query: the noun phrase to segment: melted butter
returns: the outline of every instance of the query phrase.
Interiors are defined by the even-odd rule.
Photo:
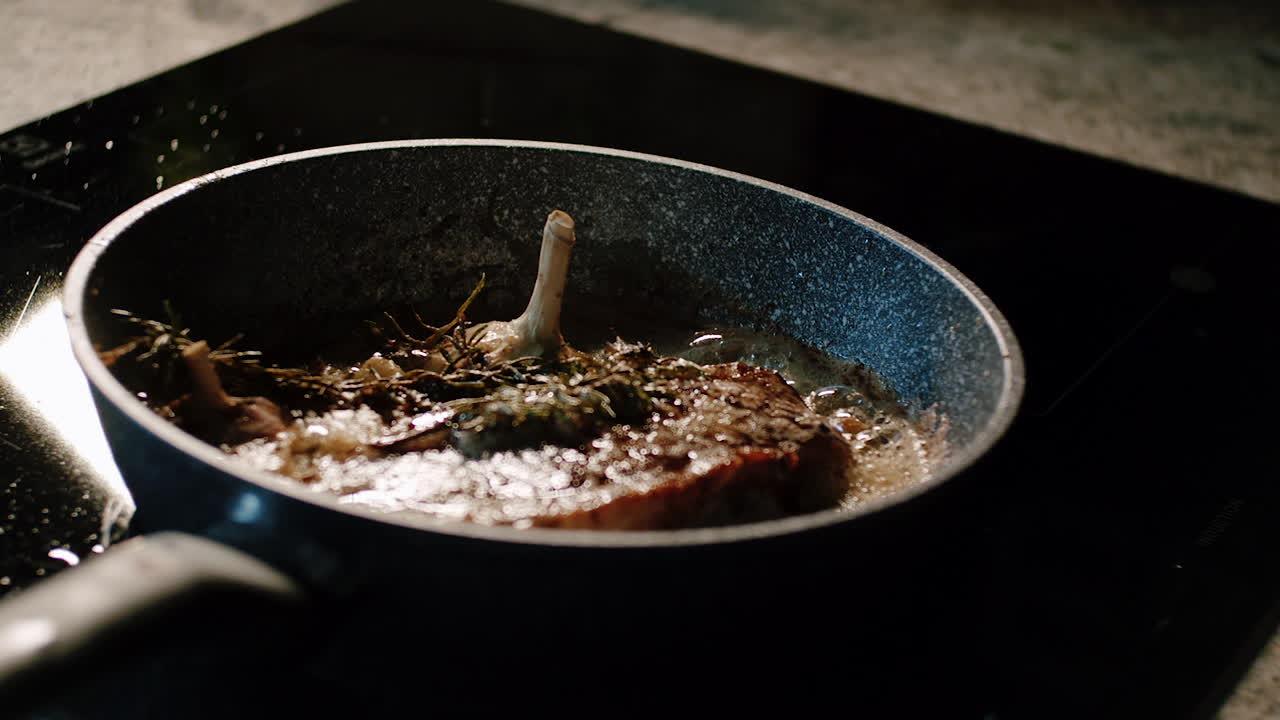
[[[735,328],[710,327],[694,330],[671,330],[654,334],[650,341],[660,353],[680,356],[701,364],[740,361],[778,371],[804,398],[810,409],[827,418],[853,448],[856,461],[850,471],[850,491],[841,504],[847,509],[927,480],[946,454],[945,427],[930,413],[914,421],[881,390],[870,386],[864,370],[785,337],[762,334]]]

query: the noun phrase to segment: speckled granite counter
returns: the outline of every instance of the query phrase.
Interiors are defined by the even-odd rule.
[[[1096,0],[1073,4],[1068,17],[1046,0],[955,3],[942,0],[801,0],[789,3],[718,0],[518,0],[531,6],[966,119],[1280,202],[1280,6],[1274,3],[1172,4],[1158,10],[1151,4]],[[267,4],[236,0],[188,0],[183,3],[10,0],[0,5],[0,26],[8,29],[9,42],[0,46],[0,128],[12,127],[256,35],[332,4],[336,0],[281,0]],[[1274,638],[1220,715],[1231,720],[1280,715],[1280,639]]]

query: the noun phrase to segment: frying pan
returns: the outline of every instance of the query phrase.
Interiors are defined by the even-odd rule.
[[[139,507],[135,522],[144,534],[6,601],[0,609],[0,672],[10,685],[89,649],[112,629],[213,585],[274,597],[367,598],[447,609],[451,621],[428,623],[438,643],[490,642],[510,649],[583,642],[582,597],[594,598],[591,607],[645,607],[646,622],[630,623],[632,648],[650,645],[654,630],[701,612],[697,634],[706,649],[730,637],[745,617],[768,617],[770,604],[813,591],[824,570],[806,549],[933,491],[976,462],[1008,428],[1021,397],[1024,373],[1017,343],[1005,320],[978,288],[927,249],[855,213],[785,187],[712,167],[617,150],[551,143],[484,140],[428,140],[351,145],[283,155],[214,172],[155,195],[113,220],[86,245],[67,275],[64,305],[74,352],[88,379],[113,454]],[[112,307],[158,316],[164,299],[180,309],[184,323],[216,339],[242,330],[261,344],[286,346],[399,303],[434,304],[461,299],[482,271],[488,276],[487,310],[495,315],[522,302],[532,281],[541,222],[553,207],[572,213],[579,227],[565,307],[642,307],[653,315],[773,330],[874,369],[913,412],[938,410],[948,421],[948,455],[928,481],[861,507],[728,527],[654,532],[596,532],[488,527],[360,507],[268,473],[244,467],[156,416],[113,377],[94,352],[119,332]],[[537,622],[493,622],[514,606],[539,609]],[[912,527],[890,523],[890,532],[910,534]]]

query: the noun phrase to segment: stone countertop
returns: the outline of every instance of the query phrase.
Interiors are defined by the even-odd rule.
[[[1280,202],[1280,3],[1273,0],[1224,0],[1217,2],[1122,0],[968,0],[788,0],[514,0],[529,6],[904,104]]]
[[[967,120],[1263,198],[1280,203],[1280,2],[1237,0],[1213,3],[1082,0],[1067,4],[1047,0],[792,0],[515,0],[524,5]],[[149,0],[8,0],[0,5],[0,28],[6,28],[8,42],[0,45],[0,130],[11,128],[274,29],[334,4],[338,0],[186,0],[180,3]],[[1225,720],[1242,720],[1280,716],[1280,638],[1271,640],[1219,715]]]
[[[6,41],[0,44],[0,133],[249,39],[337,4],[338,0],[273,0],[264,3],[245,0],[55,0],[3,0],[0,4],[0,24]]]

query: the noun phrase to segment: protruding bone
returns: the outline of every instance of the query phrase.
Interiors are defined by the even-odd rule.
[[[193,386],[193,398],[207,408],[228,412],[236,406],[235,401],[225,391],[214,367],[207,342],[202,340],[183,348],[182,356],[188,370]]]

